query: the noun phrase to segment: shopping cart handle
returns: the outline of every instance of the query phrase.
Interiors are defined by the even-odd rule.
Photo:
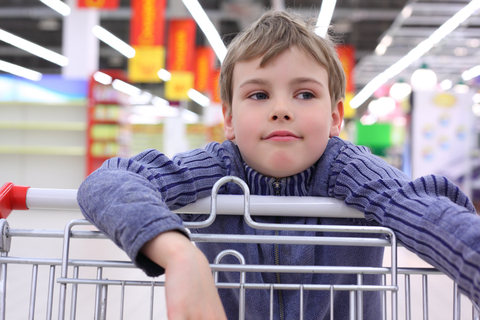
[[[18,186],[11,183],[6,183],[0,187],[0,218],[5,219],[8,217],[12,210],[28,210],[28,207],[26,205],[26,198],[27,190],[31,187],[23,186]]]

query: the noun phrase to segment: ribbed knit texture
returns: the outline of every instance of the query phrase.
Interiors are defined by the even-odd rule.
[[[279,179],[264,176],[249,167],[243,162],[237,147],[231,142],[209,144],[204,150],[195,150],[178,155],[171,160],[155,150],[149,150],[129,159],[111,159],[84,181],[78,192],[78,200],[84,215],[126,252],[137,265],[150,275],[160,275],[164,270],[138,252],[145,243],[160,233],[169,230],[177,230],[187,235],[181,221],[201,219],[195,215],[175,215],[170,211],[210,195],[213,184],[222,177],[230,175],[237,176],[246,181],[252,194],[288,196],[328,196],[337,198],[365,213],[366,220],[289,217],[264,217],[257,220],[271,223],[377,225],[392,228],[401,242],[408,248],[456,280],[461,290],[478,303],[480,288],[480,219],[475,214],[471,202],[456,186],[443,177],[431,176],[411,181],[401,172],[370,153],[367,148],[356,146],[335,137],[330,139],[326,151],[314,166],[295,176]],[[232,248],[241,252],[248,264],[378,266],[382,263],[383,250],[378,248],[284,245],[229,244],[197,243],[210,261],[223,249]],[[255,274],[247,273],[247,282],[272,283],[356,283],[356,275],[341,275]],[[274,235],[275,231],[253,230],[244,223],[242,217],[219,216],[212,226],[191,232]],[[305,291],[304,306],[306,319],[329,319],[329,292]],[[274,296],[274,318],[298,319],[299,301],[298,292],[289,290]],[[268,317],[269,292],[250,290],[247,296],[247,318],[263,319]],[[228,316],[233,319],[238,315],[238,290],[219,290]],[[378,294],[365,292],[364,319],[380,319]],[[347,318],[348,293],[337,292],[335,298],[335,319]],[[229,183],[220,189],[220,193],[241,194],[241,190],[235,183]],[[281,231],[278,235],[322,236],[322,233]],[[221,281],[238,281],[238,274],[221,273]],[[364,283],[378,283],[378,277],[365,276]],[[239,263],[227,257],[224,263]],[[338,232],[335,236],[350,236]]]

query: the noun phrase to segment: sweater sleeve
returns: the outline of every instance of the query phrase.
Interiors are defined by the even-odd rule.
[[[165,271],[146,257],[140,251],[144,244],[161,233],[174,230],[178,231],[188,236],[180,217],[171,211],[193,202],[200,198],[209,196],[214,183],[223,176],[227,174],[229,163],[227,154],[220,144],[212,143],[204,150],[197,149],[189,152],[177,155],[171,160],[161,153],[155,150],[148,150],[130,158],[113,158],[108,160],[82,183],[78,191],[77,200],[84,216],[126,252],[133,262],[151,276],[161,275]]]
[[[364,212],[367,220],[377,222],[384,226],[392,229],[401,243],[408,249],[452,278],[458,285],[461,291],[480,306],[480,217],[476,215],[473,205],[465,194],[455,185],[444,177],[432,175],[423,177],[412,181],[400,171],[388,165],[381,159],[370,154],[367,148],[346,144],[333,162],[328,187],[329,195],[343,200],[346,204]]]

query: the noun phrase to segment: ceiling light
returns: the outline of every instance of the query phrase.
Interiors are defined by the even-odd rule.
[[[472,110],[474,114],[478,117],[480,117],[480,104],[476,103],[472,106]]]
[[[476,48],[480,46],[480,40],[475,38],[471,39],[468,39],[467,42],[467,46],[472,48]]]
[[[408,67],[412,63],[417,60],[428,51],[437,43],[454,30],[480,7],[480,0],[472,0],[463,8],[436,30],[430,37],[423,41],[402,58],[396,63],[370,81],[350,102],[350,106],[355,109],[364,103],[376,90],[390,79]]]
[[[475,116],[480,117],[480,104],[476,103],[472,106],[472,110],[475,115]]]
[[[160,69],[157,73],[158,77],[161,79],[166,82],[167,81],[171,80],[171,73],[164,69]]]
[[[336,0],[323,0],[322,2],[320,11],[317,20],[315,32],[319,36],[324,38],[327,33],[328,29],[330,25],[334,9],[336,4]]]
[[[441,89],[445,91],[451,89],[453,84],[451,80],[447,79],[446,79],[444,80],[440,83],[440,85]]]
[[[21,49],[31,53],[54,63],[63,67],[68,65],[68,58],[38,45],[26,40],[0,29],[0,40],[1,40]]]
[[[475,103],[480,104],[480,93],[477,92],[477,93],[473,95],[472,100]]]
[[[37,26],[38,29],[44,31],[56,31],[60,30],[61,24],[60,26],[60,21],[57,19],[52,18],[48,18],[46,19],[42,19],[38,21]]]
[[[157,107],[168,106],[170,105],[169,101],[168,101],[157,96],[156,96],[152,98],[152,104]]]
[[[128,58],[133,58],[135,55],[135,49],[114,35],[105,29],[97,25],[92,29],[93,33],[96,37],[110,46],[119,52],[123,55]]]
[[[453,85],[453,89],[456,93],[460,94],[464,94],[469,92],[470,91],[470,87],[461,81],[454,86]]]
[[[204,107],[206,107],[210,105],[210,99],[205,96],[199,92],[193,89],[189,89],[187,92],[188,97],[200,105]]]
[[[22,77],[26,78],[30,80],[37,81],[41,80],[42,76],[42,74],[38,72],[7,62],[0,60],[0,70],[9,73]]]
[[[152,94],[144,91],[139,95],[134,96],[130,96],[128,100],[131,105],[146,105],[150,103],[152,99]]]
[[[409,18],[411,16],[412,12],[413,11],[411,6],[408,5],[404,7],[401,12],[401,16],[405,19]]]
[[[386,52],[387,48],[386,46],[381,43],[379,43],[376,48],[375,51],[376,54],[380,56],[384,54]]]
[[[377,100],[373,100],[369,103],[368,107],[368,111],[372,114],[377,117],[383,117],[395,110],[396,104],[395,100],[389,97],[382,97]]]
[[[112,83],[112,87],[115,89],[124,93],[131,96],[137,96],[141,94],[141,89],[138,88],[125,82],[118,79],[115,79]]]
[[[466,81],[474,78],[480,75],[480,65],[478,65],[462,73],[462,79]]]
[[[390,46],[393,40],[391,36],[389,35],[387,35],[383,37],[380,43],[387,47]]]
[[[423,64],[421,68],[414,71],[411,77],[411,84],[413,89],[417,91],[421,91],[432,90],[434,89],[437,83],[437,76],[433,70],[427,68],[426,64]]]
[[[463,56],[467,55],[468,51],[467,48],[462,47],[458,47],[454,49],[454,52],[455,56]]]
[[[197,0],[183,0],[183,2],[196,22],[199,26],[205,35],[221,63],[222,63],[226,55],[227,50],[225,45],[222,40],[219,34],[201,6]]]
[[[70,14],[71,10],[69,6],[65,3],[59,0],[39,0],[43,3],[59,13],[64,16],[68,16]]]
[[[102,72],[98,71],[96,72],[95,72],[93,76],[94,80],[102,84],[107,85],[111,84],[112,82],[112,77]]]
[[[404,82],[402,80],[393,84],[389,91],[389,95],[395,100],[397,101],[401,101],[407,97],[411,92],[411,87],[408,83]]]

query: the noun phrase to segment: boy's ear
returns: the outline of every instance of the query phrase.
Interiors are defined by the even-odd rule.
[[[224,131],[226,139],[230,140],[234,140],[235,138],[235,134],[232,119],[232,110],[224,103],[222,103],[222,110],[224,118]]]
[[[329,137],[338,136],[340,135],[342,122],[343,121],[344,111],[344,106],[343,101],[341,98],[337,103],[332,112],[332,120]]]

